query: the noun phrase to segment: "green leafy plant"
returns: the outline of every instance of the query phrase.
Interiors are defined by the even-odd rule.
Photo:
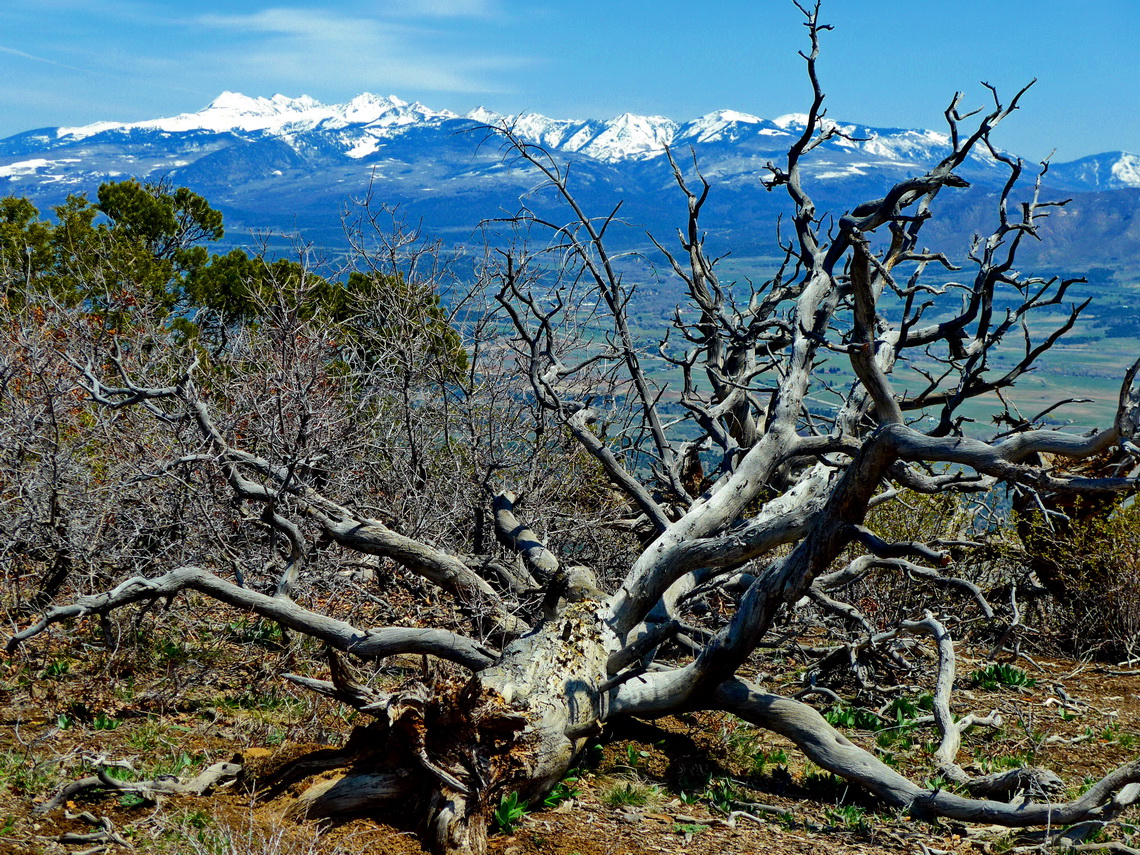
[[[873,711],[860,707],[856,707],[844,704],[837,704],[823,713],[825,719],[831,724],[836,727],[852,728],[866,730],[878,730],[882,724],[880,717]]]
[[[185,812],[184,820],[187,824],[196,829],[205,829],[213,824],[213,817],[207,812],[200,809],[196,809]]]
[[[940,774],[935,776],[926,778],[923,785],[930,790],[938,790],[951,789],[951,781]]]
[[[178,776],[195,767],[201,765],[203,759],[201,755],[195,757],[184,751],[181,751],[176,754],[167,762],[156,764],[155,770],[157,774],[162,774]]]
[[[1105,742],[1115,744],[1126,750],[1130,750],[1135,745],[1135,738],[1134,734],[1123,730],[1118,722],[1112,722],[1104,728],[1100,735],[1100,739]]]
[[[251,643],[271,649],[278,649],[283,645],[284,637],[281,625],[273,621],[260,618],[243,618],[228,623],[226,628],[229,634],[236,640],[242,643]]]
[[[751,759],[751,771],[757,775],[762,775],[770,764],[786,771],[786,768],[788,759],[786,751],[782,748],[777,748],[767,752],[761,751],[753,755]]]
[[[117,729],[122,723],[121,721],[113,718],[100,711],[94,718],[92,724],[92,728],[97,731],[109,731]]]
[[[184,643],[180,640],[168,638],[161,638],[153,647],[154,654],[160,663],[176,665],[186,661],[189,657],[189,653]]]
[[[1023,669],[1008,663],[993,663],[970,673],[970,679],[980,688],[992,691],[1001,688],[1028,688],[1036,685],[1036,679],[1030,677]]]
[[[512,834],[527,814],[527,804],[521,800],[517,792],[512,792],[502,797],[498,806],[492,814],[492,822],[493,828],[497,833]]]
[[[133,808],[141,806],[148,802],[141,794],[134,792],[127,792],[120,796],[118,800],[120,805],[125,808]]]
[[[896,727],[889,727],[884,731],[880,731],[874,735],[874,742],[880,748],[896,748],[902,751],[910,751],[914,746],[914,740],[911,738],[909,730],[900,730]]]
[[[1017,842],[1016,834],[1008,833],[1000,836],[990,841],[990,850],[997,855],[1003,855],[1012,851]]]
[[[272,728],[268,734],[265,740],[267,744],[276,746],[284,743],[287,737],[287,734],[285,730],[281,728]]]
[[[832,773],[820,768],[809,761],[805,766],[802,778],[802,784],[813,791],[822,794],[840,794],[847,790],[847,786],[845,781]]]
[[[566,801],[576,798],[581,795],[581,791],[576,785],[579,781],[579,770],[571,769],[563,779],[556,784],[544,798],[543,805],[547,808],[554,808]]]
[[[917,716],[919,709],[919,703],[904,696],[900,696],[893,699],[887,707],[885,711],[886,715],[898,721],[905,721],[913,719]]]
[[[23,752],[7,750],[0,752],[0,789],[5,788],[27,794],[41,792],[52,783],[45,764],[35,761]]]
[[[710,826],[698,823],[673,823],[672,830],[674,833],[681,834],[695,835],[708,830]]]
[[[857,805],[844,805],[830,808],[826,811],[827,818],[833,825],[840,826],[865,835],[870,831],[870,824],[865,810]]]
[[[68,674],[70,670],[70,662],[65,659],[54,659],[44,668],[44,676],[50,678],[58,679]]]
[[[1034,755],[1030,752],[1015,752],[991,757],[984,757],[980,759],[980,765],[986,773],[1016,769],[1033,765],[1035,761]]]
[[[727,815],[733,810],[734,803],[740,799],[740,793],[729,778],[714,778],[710,783],[704,795],[709,801],[712,808]]]
[[[882,727],[876,731],[875,737],[876,745],[883,749],[892,748],[907,750],[913,748],[913,739],[911,735],[917,727],[917,716],[924,698],[920,698],[916,703],[901,697],[893,700],[886,710],[887,716],[893,716],[894,724],[888,727]]]
[[[643,759],[649,756],[647,751],[638,749],[634,744],[628,744],[625,752],[626,760],[626,764],[629,768],[634,770],[638,769]]]

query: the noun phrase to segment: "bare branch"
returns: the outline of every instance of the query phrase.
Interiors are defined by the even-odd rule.
[[[49,626],[66,620],[107,613],[126,605],[173,597],[186,590],[195,590],[242,610],[252,612],[276,621],[289,628],[325,642],[334,648],[362,658],[375,659],[403,653],[422,653],[449,660],[473,670],[483,669],[495,660],[494,653],[473,641],[446,630],[394,627],[361,630],[349,624],[303,608],[286,599],[264,595],[230,583],[202,568],[183,567],[154,579],[136,578],[127,580],[110,592],[81,598],[71,605],[51,607],[35,625],[14,635],[6,645],[9,651],[46,630]]]

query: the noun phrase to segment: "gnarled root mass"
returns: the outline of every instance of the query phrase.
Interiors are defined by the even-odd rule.
[[[478,853],[484,850],[488,814],[500,790],[533,774],[529,761],[535,756],[525,714],[505,702],[499,691],[482,686],[476,676],[464,681],[448,681],[432,688],[415,682],[363,709],[377,719],[355,729],[342,751],[315,751],[271,771],[251,776],[250,784],[267,797],[297,793],[285,812],[296,819],[358,813],[388,814],[394,806],[424,818],[424,830],[437,851]]]
[[[502,796],[515,791],[522,800],[538,799],[559,780],[585,745],[584,735],[595,728],[600,714],[599,691],[610,650],[595,602],[568,607],[562,615],[509,645],[497,664],[466,679],[444,680],[431,687],[416,681],[388,695],[369,697],[359,691],[354,705],[377,720],[356,729],[343,750],[316,752],[296,760],[253,782],[267,795],[279,794],[301,779],[312,779],[289,810],[293,816],[320,816],[386,810],[399,797],[401,808],[417,803],[426,835],[436,852],[483,853],[490,816]],[[352,692],[350,679],[334,665],[334,681],[317,688],[344,696]]]

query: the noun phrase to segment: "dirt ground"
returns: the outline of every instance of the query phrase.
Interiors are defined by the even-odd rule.
[[[251,763],[277,752],[340,743],[353,725],[353,712],[285,684],[277,675],[314,659],[301,642],[289,643],[258,623],[236,621],[206,639],[163,634],[110,652],[90,627],[77,627],[10,655],[0,663],[0,853],[83,853],[128,851],[225,855],[240,853],[421,853],[412,804],[385,818],[365,817],[324,825],[287,819],[282,801],[259,803],[240,785],[204,797],[169,797],[151,804],[131,794],[87,793],[47,814],[35,809],[67,783],[91,774],[97,763],[128,761],[131,767],[113,773],[139,780],[166,774],[187,778],[213,762],[239,756]],[[701,714],[625,724],[604,734],[549,805],[518,812],[490,839],[490,851],[502,855],[636,855],[640,853],[813,852],[825,847],[860,853],[1007,852],[1038,844],[1042,836],[1015,836],[1004,829],[918,824],[809,764],[786,741],[721,714]],[[1140,671],[1045,657],[1019,661],[1026,685],[987,685],[975,675],[986,663],[963,650],[953,711],[957,714],[1001,712],[1002,728],[976,727],[967,733],[959,761],[976,774],[1032,763],[1054,769],[1065,779],[1070,799],[1095,778],[1140,754]],[[916,705],[875,717],[853,705],[837,709],[821,701],[851,738],[918,781],[930,775],[934,727],[913,723],[921,715],[926,676],[910,674],[903,695]],[[800,663],[787,656],[760,662],[768,689],[795,692]],[[1140,845],[1140,813],[1133,809],[1087,839]],[[399,679],[401,664],[378,678]]]

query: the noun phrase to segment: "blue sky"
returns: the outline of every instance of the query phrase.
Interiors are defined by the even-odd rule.
[[[804,46],[802,19],[789,0],[562,0],[342,0],[334,6],[313,0],[160,2],[156,0],[4,0],[0,5],[0,137],[43,126],[76,125],[100,120],[133,121],[199,110],[224,89],[252,95],[305,94],[333,104],[368,90],[462,113],[480,104],[504,113],[533,111],[566,118],[607,118],[627,111],[688,119],[724,107],[770,117],[805,109],[808,91],[797,50]],[[837,28],[825,37],[821,68],[832,118],[890,127],[942,127],[942,112],[954,90],[965,90],[967,105],[984,106],[988,96],[978,82],[986,80],[1008,94],[1035,76],[1039,81],[997,141],[1027,158],[1041,158],[1055,148],[1057,162],[1111,149],[1140,152],[1140,0],[829,0],[822,17]]]

